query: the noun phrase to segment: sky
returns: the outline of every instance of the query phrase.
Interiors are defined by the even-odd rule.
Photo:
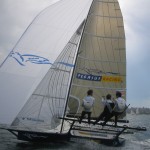
[[[135,107],[150,107],[150,81],[149,77],[150,73],[150,58],[149,60],[150,54],[150,29],[149,31],[150,23],[150,10],[149,8],[150,4],[150,0],[119,0],[120,5],[122,12],[124,20],[125,31],[126,37],[126,43],[127,65],[127,101],[130,106]],[[0,65],[5,58],[12,49],[20,37],[31,22],[38,13],[49,5],[59,0],[0,0]],[[2,107],[6,105],[1,104]],[[7,113],[3,113],[4,115]],[[0,121],[1,123],[1,116]]]
[[[149,20],[150,15],[150,11],[149,7],[150,5],[150,1],[148,0],[131,0],[133,1],[125,0],[119,0],[123,15],[124,19],[125,30],[126,38],[126,44],[127,64],[127,101],[132,105],[130,106],[146,107],[150,107],[150,80],[149,76],[150,72],[150,66],[149,68],[150,62],[150,58],[149,60],[150,54],[150,32],[149,28],[150,24],[150,18]]]

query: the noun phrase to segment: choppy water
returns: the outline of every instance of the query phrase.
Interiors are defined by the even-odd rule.
[[[143,126],[147,127],[147,131],[144,131],[136,132],[133,134],[124,135],[125,140],[126,139],[123,145],[117,147],[113,146],[110,146],[112,147],[103,144],[97,143],[98,142],[92,140],[76,139],[72,139],[72,140],[68,142],[56,143],[33,143],[20,141],[16,139],[16,137],[7,131],[3,130],[0,130],[0,150],[51,150],[49,149],[54,150],[150,150],[150,115],[128,115],[127,117],[130,122],[131,125],[136,126]]]

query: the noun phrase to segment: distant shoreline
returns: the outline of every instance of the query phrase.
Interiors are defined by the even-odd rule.
[[[127,111],[128,114],[150,114],[150,108],[141,107],[143,108],[135,107],[130,107],[132,108],[128,108]]]

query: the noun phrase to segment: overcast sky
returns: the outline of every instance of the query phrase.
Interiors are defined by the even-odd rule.
[[[124,19],[126,38],[127,63],[127,93],[128,103],[130,103],[132,107],[133,106],[146,107],[150,107],[150,77],[149,79],[150,71],[150,28],[149,30],[150,24],[150,10],[149,8],[150,4],[150,0],[119,0],[121,6]]]
[[[119,0],[123,15],[125,28],[126,38],[127,63],[127,100],[132,106],[145,107],[150,107],[150,77],[149,79],[150,71],[150,49],[149,51],[150,45],[150,29],[149,31],[150,23],[150,10],[149,8],[150,4],[150,0]],[[43,9],[49,5],[59,0],[0,0],[0,64],[12,49],[22,34],[36,15]]]

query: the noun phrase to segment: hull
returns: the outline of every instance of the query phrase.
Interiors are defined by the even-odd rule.
[[[92,137],[92,133],[90,133],[82,131],[76,132],[73,130],[69,133],[62,134],[58,133],[45,133],[39,132],[23,131],[17,131],[7,130],[14,134],[17,138],[19,140],[33,142],[41,142],[39,143],[46,142],[56,142],[69,141],[69,140],[74,138],[79,139],[91,139],[99,143],[107,145],[118,145],[122,144],[125,140],[123,139],[112,137],[108,137],[111,135],[107,135],[103,133],[102,133],[98,135],[97,136],[94,132]]]
[[[18,138],[18,140],[28,141],[35,142],[53,142],[62,141],[66,141],[70,139],[70,137],[68,133],[51,133],[39,132],[25,131],[7,130],[9,131],[13,134]]]
[[[67,133],[53,133],[39,132],[29,131],[21,130],[17,130],[5,128],[2,128],[6,130],[7,130],[16,136],[18,140],[33,142],[41,142],[39,143],[46,142],[57,142],[68,141],[72,139],[88,139],[96,141],[98,143],[104,144],[107,145],[111,145],[115,146],[120,145],[126,141],[122,138],[119,138],[119,135],[115,134],[112,132],[111,131],[107,132],[103,130],[102,131],[100,130],[96,132],[97,131],[89,131],[88,129],[82,128],[78,129],[80,130],[73,128]]]

